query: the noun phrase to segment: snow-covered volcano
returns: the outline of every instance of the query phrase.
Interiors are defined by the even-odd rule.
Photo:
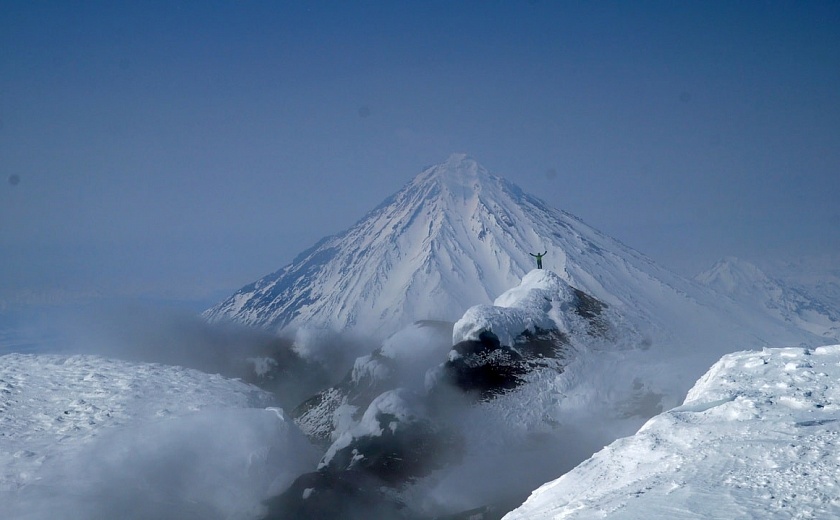
[[[464,154],[456,154],[440,165],[430,167],[345,232],[327,238],[299,256],[290,265],[246,287],[205,314],[212,319],[226,317],[251,325],[277,327],[324,325],[340,330],[353,329],[388,333],[419,319],[457,320],[467,308],[478,303],[487,303],[513,285],[535,264],[528,252],[541,253],[551,246],[551,228],[573,225],[570,216],[550,211],[543,203],[524,194],[519,188],[492,174]],[[552,248],[545,263],[562,266],[566,257]]]
[[[210,320],[231,319],[245,324],[276,329],[326,327],[384,337],[417,320],[457,321],[470,306],[488,303],[514,285],[536,265],[530,253],[546,253],[544,267],[558,273],[567,283],[606,303],[638,325],[649,343],[676,344],[694,350],[714,345],[756,346],[820,342],[813,336],[760,311],[750,311],[694,281],[677,276],[640,253],[599,232],[568,213],[553,208],[509,182],[493,174],[464,154],[453,154],[446,162],[426,169],[399,191],[345,232],[326,238],[297,257],[291,264],[247,286],[204,314]],[[706,366],[725,351],[720,351],[705,359]]]

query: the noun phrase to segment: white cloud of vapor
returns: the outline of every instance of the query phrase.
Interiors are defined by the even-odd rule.
[[[258,518],[264,513],[262,500],[286,488],[296,476],[312,467],[318,456],[296,427],[274,409],[204,410],[188,416],[166,418],[106,432],[79,449],[63,451],[57,458],[45,461],[38,471],[42,476],[38,481],[19,490],[4,493],[0,503],[0,517],[24,520],[104,520],[108,519],[213,520],[246,520]]]

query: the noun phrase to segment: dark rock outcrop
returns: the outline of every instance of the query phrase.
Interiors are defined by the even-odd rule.
[[[481,400],[487,400],[518,387],[525,382],[524,376],[536,368],[552,367],[560,371],[564,365],[560,362],[566,357],[564,347],[569,344],[566,335],[556,330],[545,330],[537,328],[533,331],[525,331],[517,337],[514,346],[502,345],[497,337],[490,331],[480,332],[478,341],[462,341],[453,347],[453,353],[442,368],[444,381]]]

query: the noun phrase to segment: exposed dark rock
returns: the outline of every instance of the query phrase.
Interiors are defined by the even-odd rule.
[[[476,340],[462,341],[451,348],[449,360],[438,366],[438,382],[429,395],[419,395],[419,402],[408,401],[409,408],[380,407],[374,401],[392,391],[405,380],[398,361],[383,354],[381,349],[361,358],[339,383],[307,399],[291,412],[296,422],[310,438],[326,447],[334,437],[334,417],[341,406],[350,405],[342,414],[352,413],[355,426],[342,435],[354,434],[354,438],[340,437],[329,451],[318,471],[299,478],[289,490],[270,502],[270,520],[282,518],[357,518],[431,520],[496,520],[519,503],[491,505],[435,519],[411,513],[399,498],[399,492],[415,481],[460,460],[465,449],[465,438],[448,429],[453,423],[446,415],[459,408],[452,402],[493,399],[523,385],[534,370],[564,371],[574,345],[587,335],[606,337],[610,329],[606,304],[574,288],[574,298],[563,305],[570,318],[566,324],[570,331],[532,327],[514,338],[511,345],[502,345],[498,336],[488,330],[481,332]],[[413,404],[427,412],[414,414]]]
[[[508,512],[520,506],[524,499],[520,499],[515,501],[507,502],[503,504],[493,504],[480,507],[457,513],[434,517],[432,520],[500,520]]]
[[[452,348],[459,356],[446,362],[443,367],[445,380],[467,393],[475,393],[481,399],[491,399],[499,394],[517,387],[522,383],[521,376],[529,371],[520,354],[510,347],[501,345],[498,338],[492,332],[486,331],[480,334],[478,341],[462,341]]]
[[[283,518],[308,519],[400,519],[423,520],[420,516],[410,512],[398,498],[399,490],[411,482],[460,459],[463,449],[463,440],[425,416],[425,406],[421,397],[406,390],[395,390],[386,392],[370,406],[364,417],[360,431],[367,432],[347,441],[339,440],[344,446],[329,451],[318,471],[299,477],[288,491],[268,502],[270,513],[265,519],[271,520]],[[371,417],[372,411],[390,407],[399,411],[394,413],[380,411]]]
[[[330,375],[324,368],[316,363],[303,359],[291,349],[291,345],[278,339],[274,345],[267,345],[244,360],[244,366],[242,373],[237,375],[244,381],[259,387],[272,393],[279,404],[289,410],[307,396],[330,384]]]
[[[566,325],[573,328],[567,334],[554,328],[546,329],[535,327],[528,328],[512,339],[512,345],[503,345],[493,330],[484,330],[479,333],[478,339],[459,342],[452,349],[449,360],[442,365],[443,379],[466,393],[477,395],[479,399],[487,400],[514,389],[524,383],[526,375],[535,369],[546,368],[562,371],[572,347],[572,339],[584,335],[608,338],[610,323],[605,314],[606,304],[578,289],[572,288],[573,296],[570,301],[563,303],[561,309],[570,316],[575,315]],[[552,309],[552,300],[546,296],[541,312],[547,313]]]
[[[583,318],[591,319],[601,315],[603,310],[608,305],[576,288],[572,288],[576,298],[575,312]]]
[[[422,388],[426,370],[435,366],[442,361],[449,347],[452,334],[452,323],[428,320],[415,322],[414,327],[427,331],[428,335],[440,338],[441,344],[439,348],[429,350],[427,345],[420,358],[404,359],[394,359],[383,354],[381,348],[374,351],[369,355],[357,358],[352,370],[348,370],[340,382],[313,395],[293,408],[290,414],[301,429],[312,441],[322,445],[329,444],[333,425],[334,412],[342,405],[350,405],[357,408],[353,418],[358,420],[373,400],[384,392],[402,385]]]
[[[333,414],[341,405],[348,404],[356,407],[359,417],[375,398],[397,385],[392,376],[376,377],[372,373],[354,370],[350,370],[340,382],[334,386],[321,391],[304,401],[292,410],[291,416],[304,433],[314,442],[321,444],[328,444],[333,426],[332,422]],[[379,364],[387,370],[393,365],[393,360],[382,355],[378,349],[368,357],[370,362]]]
[[[497,336],[488,330],[480,333],[478,341],[469,340],[458,343],[452,349],[458,354],[443,365],[444,380],[452,384],[466,393],[476,394],[479,399],[487,400],[518,387],[524,382],[523,376],[536,368],[551,366],[558,370],[562,370],[562,364],[548,361],[565,359],[569,340],[561,331],[536,328],[534,331],[526,330],[516,338],[514,346],[501,345]]]
[[[572,288],[575,296],[575,300],[573,306],[574,312],[588,322],[588,333],[593,336],[603,336],[609,331],[609,323],[603,316],[603,311],[608,307],[607,304],[595,298],[576,288]]]
[[[334,386],[318,393],[305,401],[293,410],[290,415],[304,434],[315,444],[326,448],[330,443],[330,436],[333,429],[332,417],[335,411],[347,401],[347,396]]]
[[[545,358],[548,359],[564,359],[566,355],[569,342],[568,337],[563,333],[554,329],[547,330],[536,327],[534,331],[526,330],[516,338],[514,347],[525,359],[529,360]]]

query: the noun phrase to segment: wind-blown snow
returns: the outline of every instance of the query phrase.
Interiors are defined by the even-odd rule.
[[[0,357],[0,518],[81,520],[94,518],[241,519],[259,518],[262,499],[287,487],[297,475],[309,468],[318,459],[303,436],[280,409],[264,408],[270,401],[268,394],[241,382],[180,367],[119,361],[93,356],[69,356],[12,354]]]
[[[607,518],[619,520],[737,518],[772,519],[807,518],[840,518],[840,499],[837,469],[840,458],[840,351],[839,345],[815,349],[785,348],[740,352],[725,356],[701,378],[687,395],[685,404],[652,418],[635,435],[615,441],[572,471],[536,490],[522,506],[506,515],[504,519],[582,519]]]

